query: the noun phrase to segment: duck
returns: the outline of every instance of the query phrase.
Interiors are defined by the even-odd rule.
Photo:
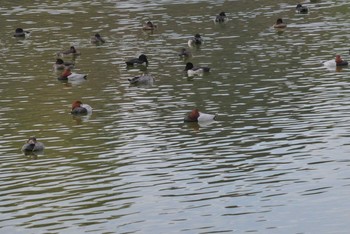
[[[287,27],[287,24],[283,22],[282,18],[278,18],[276,21],[276,23],[272,26],[275,28],[283,28]]]
[[[133,77],[135,78],[129,79],[127,80],[129,81],[131,85],[153,85],[154,80],[153,76],[152,76],[148,74],[142,74],[144,75]]]
[[[191,48],[193,45],[197,45],[198,46],[202,44],[203,42],[203,40],[200,34],[195,34],[194,37],[190,38],[188,42],[188,44]]]
[[[188,76],[201,75],[205,72],[206,73],[210,71],[210,68],[208,67],[194,67],[193,63],[189,62],[188,63],[187,62],[184,70],[188,73],[187,74]]]
[[[342,59],[340,55],[336,55],[335,62],[337,67],[338,66],[347,66],[348,64],[348,62]]]
[[[125,62],[127,66],[142,65],[148,66],[148,59],[146,55],[142,54],[137,58],[133,58]]]
[[[308,7],[304,6],[301,6],[303,5],[299,3],[298,5],[297,3],[296,9],[297,13],[302,14],[307,14],[309,10]]]
[[[59,70],[64,69],[68,67],[68,68],[72,68],[74,67],[74,63],[70,62],[64,62],[62,59],[58,58],[53,66],[55,70]]]
[[[77,101],[73,101],[71,110],[71,114],[76,115],[88,115],[92,114],[92,108],[91,106],[87,104],[83,104],[80,100],[75,100]]]
[[[180,54],[178,54],[180,58],[182,58],[186,59],[190,57],[191,57],[191,52],[186,49],[187,48],[182,48],[179,53]]]
[[[144,23],[143,30],[153,30],[157,28],[157,26],[150,21],[148,21],[145,25]]]
[[[101,44],[105,43],[105,41],[101,36],[99,33],[97,33],[92,37],[91,38],[91,43],[96,44]]]
[[[226,18],[226,16],[225,12],[220,12],[219,15],[216,16],[215,21],[215,22],[219,22],[220,23],[225,22]]]
[[[69,50],[61,52],[58,52],[57,55],[58,56],[70,55],[77,56],[81,54],[82,53],[78,52],[74,46],[71,46]]]
[[[16,28],[15,32],[13,36],[16,37],[25,37],[27,33],[28,35],[30,32],[29,31],[25,31],[21,28]]]
[[[214,114],[210,114],[199,112],[200,111],[196,108],[191,111],[192,112],[187,113],[185,117],[184,118],[184,122],[203,122],[216,120],[217,116]]]
[[[60,77],[58,77],[58,80],[63,80],[74,81],[85,80],[87,79],[87,75],[86,74],[72,73],[70,68],[68,67],[67,66]]]
[[[39,151],[43,151],[45,147],[43,143],[37,141],[36,137],[32,136],[31,136],[24,145],[23,145],[21,150],[25,152],[26,151],[32,151],[30,152]]]

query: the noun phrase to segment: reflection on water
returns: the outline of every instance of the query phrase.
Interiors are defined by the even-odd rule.
[[[311,9],[308,15],[295,14],[295,2],[257,1],[165,1],[160,1],[22,2],[5,1],[0,8],[0,19],[3,24],[3,32],[0,36],[0,106],[0,131],[1,193],[0,233],[234,233],[346,233],[349,228],[347,212],[349,150],[348,135],[348,66],[339,70],[326,68],[323,63],[334,58],[335,54],[341,54],[345,60],[349,60],[346,32],[348,21],[348,1],[312,1],[304,3]],[[81,56],[63,58],[76,64],[73,72],[88,74],[88,79],[77,83],[57,81],[60,72],[52,69],[56,59],[56,53],[73,45],[79,49]],[[183,122],[184,114],[196,107],[207,113],[218,113],[218,120],[208,124]],[[45,154],[25,155],[19,150],[24,141],[33,134],[46,144]],[[70,116],[72,100],[82,100],[94,108],[93,114],[85,118]],[[189,79],[183,71],[187,61],[211,68],[211,73]],[[125,65],[125,60],[145,53],[149,60],[149,67],[128,69]],[[155,80],[152,86],[130,86],[128,79],[145,73],[152,74]],[[186,41],[199,32],[205,41],[200,47],[189,48]],[[32,33],[25,39],[12,38],[13,32],[19,26]],[[276,31],[272,26],[279,16],[289,25],[283,32]],[[214,23],[215,15],[224,10],[230,20],[224,24]],[[90,37],[99,32],[107,42],[101,45],[91,44]],[[143,24],[150,20],[158,25],[157,30],[146,32],[141,29]],[[178,53],[183,48],[190,49],[191,57],[185,60],[178,57]]]

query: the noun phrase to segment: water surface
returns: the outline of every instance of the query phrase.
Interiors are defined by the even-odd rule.
[[[0,123],[1,145],[0,154],[1,172],[0,233],[272,233],[347,233],[350,228],[348,195],[350,191],[348,127],[350,101],[348,87],[349,68],[329,70],[321,62],[333,59],[336,54],[341,54],[344,59],[349,59],[347,29],[350,23],[347,0],[306,2],[311,11],[306,15],[295,14],[295,1],[258,0],[254,1],[73,1],[45,1],[30,2],[3,1],[0,8],[2,31],[0,38]],[[73,44],[82,54],[77,58],[63,57],[67,61],[75,60],[76,66],[73,71],[88,74],[88,80],[79,84],[61,83],[56,79],[59,74],[52,69],[57,52],[68,49]],[[188,60],[197,65],[211,66],[211,73],[189,79],[183,72],[186,62],[177,56],[182,47],[188,48],[187,39],[199,32],[206,42],[199,48],[190,48],[193,56]],[[218,121],[206,124],[183,124],[183,116],[194,107],[208,113],[218,113]],[[46,144],[45,154],[25,156],[19,149],[31,134]],[[71,101],[79,99],[93,107],[93,114],[88,118],[75,118],[69,114]],[[156,80],[152,87],[132,87],[126,80],[144,72],[152,74]],[[142,53],[148,56],[150,64],[147,70],[125,68],[124,61]],[[89,38],[97,31],[104,37],[107,43],[97,46],[90,43]],[[271,27],[278,17],[282,17],[289,26],[283,31],[276,31]],[[18,26],[32,33],[25,39],[16,39],[11,36]],[[149,19],[159,26],[153,33],[142,32],[141,27]],[[230,20],[224,24],[214,24],[215,15],[224,10]]]

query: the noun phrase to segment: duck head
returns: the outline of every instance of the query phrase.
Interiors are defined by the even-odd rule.
[[[280,18],[278,18],[276,22],[276,24],[282,24],[283,22],[284,21]]]
[[[187,62],[189,63],[186,63],[185,71],[187,71],[193,69],[194,66],[193,65],[191,62]]]
[[[57,59],[55,63],[59,65],[64,64],[64,61],[61,59]]]
[[[15,33],[24,33],[24,30],[21,28],[16,28]]]
[[[81,101],[77,100],[73,102],[72,105],[72,110],[74,110],[76,108],[80,108],[83,103]]]
[[[141,54],[138,59],[141,61],[146,63],[147,64],[148,64],[148,60],[146,55],[142,54]]]
[[[71,46],[70,49],[71,54],[72,53],[76,53],[76,50],[74,46]]]
[[[188,113],[186,117],[185,115],[184,121],[187,122],[198,122],[198,117],[200,116],[199,111],[196,107],[195,109],[194,109],[189,113]]]

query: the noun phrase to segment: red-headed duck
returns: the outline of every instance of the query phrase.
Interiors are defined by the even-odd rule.
[[[337,67],[338,66],[347,66],[348,64],[348,62],[343,60],[340,55],[336,55],[335,62]]]
[[[66,80],[73,81],[86,80],[87,76],[86,74],[72,73],[70,68],[68,67],[66,67],[61,76],[57,78],[60,80]]]
[[[87,104],[83,104],[81,101],[77,100],[72,103],[71,114],[76,115],[88,115],[92,114],[92,108],[91,106]]]
[[[211,121],[216,119],[216,115],[203,113],[201,112],[196,108],[195,108],[185,116],[184,121],[185,122],[200,122]]]

